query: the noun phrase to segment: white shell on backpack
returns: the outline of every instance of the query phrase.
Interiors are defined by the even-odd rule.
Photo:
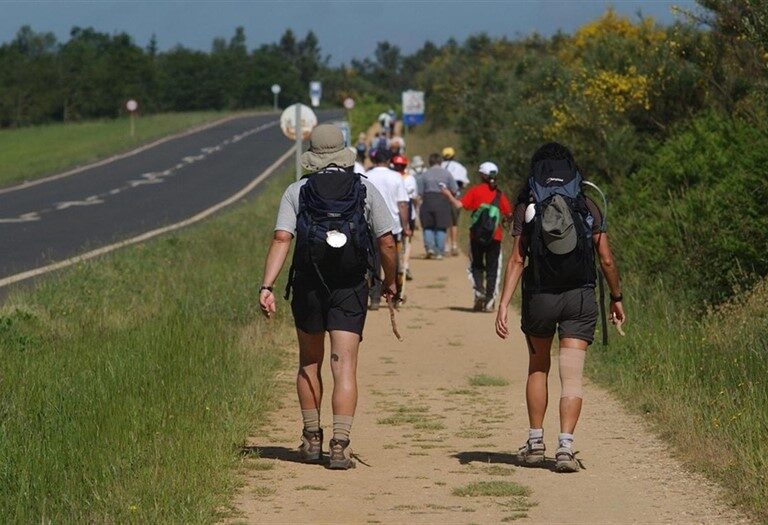
[[[536,209],[535,203],[530,203],[527,207],[525,213],[525,223],[529,223],[533,220],[535,215]]]
[[[347,236],[343,233],[336,230],[332,230],[327,232],[327,236],[326,240],[327,244],[334,248],[338,248],[342,247],[346,244],[347,240]]]

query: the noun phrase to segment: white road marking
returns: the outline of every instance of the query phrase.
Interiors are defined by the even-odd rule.
[[[167,136],[127,152],[115,155],[94,163],[79,167],[57,174],[46,177],[23,182],[17,185],[4,188],[0,188],[0,194],[9,193],[66,177],[125,158],[135,155],[169,141],[197,133],[233,120],[263,115],[265,113],[248,113],[246,114],[234,115],[201,125],[173,135]],[[280,121],[273,121],[268,126],[275,125]]]
[[[39,221],[41,218],[38,212],[29,212],[13,218],[0,218],[0,224],[11,223],[21,223]]]
[[[13,275],[0,279],[0,288],[80,263],[124,247],[142,242],[166,233],[180,229],[200,221],[243,198],[265,180],[288,159],[295,151],[294,145],[264,171],[239,191],[223,201],[189,218],[177,223],[156,229],[126,240],[99,248],[71,258]]]
[[[77,201],[69,201],[57,203],[54,208],[58,211],[67,209],[73,207],[79,207],[95,205],[104,203],[104,200],[100,198],[96,195],[92,195],[83,200]]]

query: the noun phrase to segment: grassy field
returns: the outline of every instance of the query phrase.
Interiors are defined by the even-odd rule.
[[[33,289],[13,292],[0,311],[0,515],[0,523],[71,522],[208,523],[221,517],[236,486],[241,443],[272,404],[272,382],[292,333],[284,301],[280,305],[280,315],[270,327],[261,319],[257,302],[262,266],[280,193],[292,176],[286,171],[270,183],[261,197],[189,230],[125,250],[47,278]]]
[[[0,187],[54,173],[79,165],[83,165],[120,152],[129,150],[143,143],[224,117],[231,113],[210,111],[206,112],[172,113],[137,117],[135,138],[131,138],[129,132],[129,121],[127,117],[111,120],[101,120],[70,124],[53,124],[15,129],[0,130]]]

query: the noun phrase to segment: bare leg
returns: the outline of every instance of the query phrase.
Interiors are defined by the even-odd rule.
[[[301,409],[306,410],[315,408],[319,410],[321,405],[323,390],[321,371],[324,354],[324,333],[311,334],[297,329],[297,333],[300,353],[299,358],[300,362],[297,377],[297,391]]]
[[[550,355],[552,341],[554,336],[543,338],[528,336],[529,362],[528,377],[526,387],[526,397],[530,428],[543,428],[543,424],[548,402],[548,385],[547,380],[551,362]]]
[[[559,406],[560,412],[560,432],[565,433],[572,434],[576,427],[582,407],[582,398],[576,397],[561,397]],[[579,339],[569,338],[565,338],[560,341],[560,347],[583,349],[586,352],[588,346],[587,342]]]
[[[458,226],[451,226],[449,232],[449,246],[446,246],[446,251],[451,251],[458,247]]]
[[[332,398],[333,415],[354,416],[357,402],[358,393],[356,375],[358,352],[361,337],[355,333],[335,330],[330,332],[331,344],[331,368],[334,380],[334,385]]]

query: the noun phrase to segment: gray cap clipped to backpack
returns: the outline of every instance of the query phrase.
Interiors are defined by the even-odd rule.
[[[545,245],[549,251],[557,255],[563,255],[569,253],[575,249],[577,242],[577,235],[570,209],[564,199],[559,195],[555,195],[549,204],[543,212],[542,219],[542,234]]]

